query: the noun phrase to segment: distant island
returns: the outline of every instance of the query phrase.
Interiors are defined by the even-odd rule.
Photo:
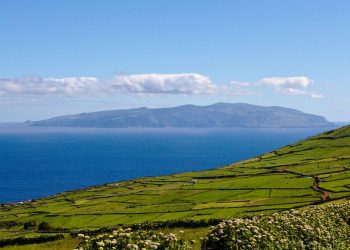
[[[26,121],[25,125],[33,126],[54,127],[82,127],[86,128],[90,127],[103,128],[164,128],[168,127],[177,128],[255,128],[285,128],[318,127],[326,127],[335,125],[320,116],[306,113],[293,109],[275,106],[270,107],[260,106],[242,103],[217,103],[206,106],[186,105],[169,108],[148,108],[144,107],[132,109],[116,110],[104,111],[61,116],[39,121]]]

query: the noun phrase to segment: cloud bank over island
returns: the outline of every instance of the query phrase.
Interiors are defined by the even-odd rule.
[[[309,91],[308,90],[313,80],[305,76],[283,77],[267,77],[254,82],[249,82],[231,81],[225,84],[214,83],[208,76],[196,73],[162,74],[152,73],[154,74],[129,74],[117,75],[111,79],[107,80],[99,79],[95,77],[63,77],[59,78],[51,77],[46,78],[42,77],[23,77],[11,79],[0,78],[0,96],[46,96],[50,95],[71,96],[79,96],[90,95],[94,96],[120,94],[158,95],[162,94],[171,95],[246,95],[259,94],[257,88],[266,87],[270,89],[274,89],[277,94],[307,96],[313,98],[320,98],[325,97],[321,94]]]

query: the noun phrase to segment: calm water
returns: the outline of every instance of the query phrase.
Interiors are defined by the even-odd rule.
[[[11,202],[36,198],[67,190],[144,176],[162,175],[186,171],[191,171],[207,169],[227,164],[249,158],[291,143],[326,130],[322,129],[63,129],[41,128],[12,128],[0,127],[0,202]]]

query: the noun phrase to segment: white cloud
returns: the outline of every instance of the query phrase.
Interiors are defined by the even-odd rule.
[[[116,91],[119,91],[127,93],[158,94],[212,94],[217,93],[220,88],[218,85],[213,84],[209,77],[194,73],[184,73],[182,74],[146,74],[124,75],[119,75],[114,78],[110,86]]]
[[[234,95],[241,94],[241,89],[231,84],[228,85],[214,84],[209,77],[195,73],[185,73],[181,74],[145,74],[117,75],[112,80],[104,81],[98,79],[94,77],[75,77],[53,78],[29,77],[25,77],[13,79],[0,79],[0,95],[60,95],[69,96],[111,94],[121,93],[134,94],[182,94],[187,95],[216,94]]]
[[[105,81],[99,79],[95,77],[67,77],[59,78],[25,77],[13,79],[0,79],[0,96],[49,96],[53,95],[68,96],[78,96],[89,95],[94,96],[98,95],[129,94],[154,95],[160,94],[183,95],[224,95],[228,96],[237,95],[247,95],[258,94],[253,89],[262,86],[268,86],[276,89],[278,93],[290,95],[302,95],[314,98],[322,98],[323,95],[307,91],[313,81],[307,77],[303,76],[291,77],[272,77],[264,78],[256,82],[246,82],[232,81],[227,84],[215,84],[209,77],[196,73],[182,73],[180,74],[143,74],[117,75],[113,79]]]
[[[306,89],[313,83],[313,80],[305,76],[297,76],[295,77],[274,77],[264,78],[258,81],[257,84],[262,85],[269,86],[274,88],[280,93],[290,95],[303,95],[308,96],[314,98],[321,98],[325,97],[321,94],[316,93],[312,92],[308,92]]]
[[[263,84],[270,86],[271,86],[282,89],[289,88],[307,88],[312,82],[312,80],[307,77],[303,76],[298,76],[296,77],[274,77],[264,78],[259,81],[260,82]]]
[[[21,77],[23,78],[9,79],[0,79],[0,92],[3,95],[50,95],[54,94],[71,96],[91,93],[95,91],[99,91],[101,84],[96,78],[92,77],[76,77],[54,78],[28,77]]]

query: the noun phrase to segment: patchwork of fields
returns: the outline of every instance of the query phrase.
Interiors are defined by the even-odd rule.
[[[344,127],[339,129],[325,133],[246,161],[210,170],[155,177],[148,177],[66,192],[45,198],[21,204],[2,204],[0,209],[0,221],[14,221],[19,224],[10,230],[20,230],[25,222],[35,220],[39,223],[43,221],[47,222],[54,228],[74,229],[79,228],[95,228],[120,224],[129,224],[149,221],[172,220],[188,218],[195,220],[213,218],[222,218],[278,211],[320,203],[324,200],[332,200],[350,197],[350,127]],[[6,232],[0,232],[0,236]]]

